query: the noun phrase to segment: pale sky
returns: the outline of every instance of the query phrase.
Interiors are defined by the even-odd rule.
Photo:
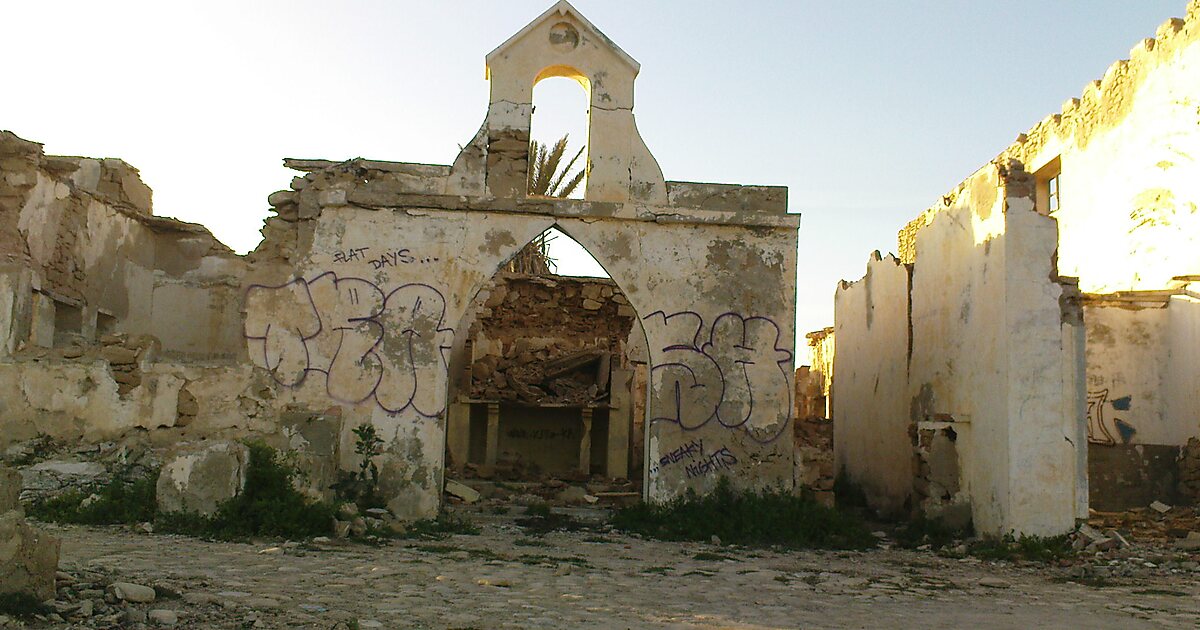
[[[828,1],[576,0],[572,4],[642,65],[636,88],[635,114],[640,132],[668,179],[789,186],[789,212],[800,213],[797,335],[832,324],[832,298],[838,280],[861,278],[870,251],[895,252],[896,230],[1082,88],[1170,17],[1183,15],[1187,0]],[[374,159],[449,164],[479,127],[487,107],[484,55],[551,5],[553,0],[357,1],[66,2],[4,0],[0,7],[0,58],[7,60],[0,90],[0,128],[45,145],[47,153],[121,158],[139,168],[154,193],[155,213],[204,224],[239,253],[256,247],[270,192],[285,188],[294,174],[281,166],[282,157]],[[582,91],[547,88],[550,104],[582,117]],[[572,254],[559,252],[565,271],[572,271]]]

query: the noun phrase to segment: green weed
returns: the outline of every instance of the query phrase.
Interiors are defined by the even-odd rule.
[[[1066,535],[1050,537],[1030,536],[1023,535],[1018,538],[1008,535],[1002,538],[991,538],[978,541],[970,545],[970,554],[983,560],[1022,560],[1047,563],[1074,556],[1076,552],[1072,549],[1070,540]]]
[[[466,518],[443,512],[434,519],[422,519],[410,523],[403,534],[398,534],[397,537],[408,539],[417,539],[440,540],[456,534],[465,535],[478,535],[481,531]]]
[[[153,521],[157,506],[156,495],[157,472],[137,480],[115,479],[94,491],[70,490],[45,500],[33,502],[26,507],[26,512],[32,517],[45,522],[52,522],[95,525],[130,524]],[[94,494],[98,497],[85,505],[85,501]]]
[[[921,516],[904,523],[894,534],[899,547],[913,549],[928,544],[932,550],[938,550],[972,534],[970,529],[959,529],[951,528],[940,521]]]
[[[619,510],[613,515],[612,524],[618,529],[657,539],[707,541],[716,536],[726,543],[753,546],[777,546],[789,548],[864,549],[875,547],[876,541],[862,521],[851,515],[782,491],[736,492],[727,479],[723,477],[713,492],[701,497],[692,493],[663,504],[642,503]]]
[[[258,536],[298,539],[330,533],[337,508],[333,503],[311,501],[295,489],[291,481],[298,473],[294,467],[286,463],[274,449],[263,443],[249,443],[250,456],[245,487],[241,494],[220,504],[214,516],[203,516],[192,513],[159,513],[154,524],[158,531],[225,540],[238,540]]]
[[[48,614],[53,611],[31,594],[22,592],[0,593],[0,614],[21,619],[28,619],[38,615]]]

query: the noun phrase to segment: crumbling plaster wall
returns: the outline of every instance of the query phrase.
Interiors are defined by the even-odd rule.
[[[665,182],[632,122],[632,83],[638,65],[562,1],[488,58],[495,86],[484,126],[451,167],[374,161],[287,160],[286,165],[306,173],[268,199],[276,213],[265,222],[261,246],[243,259],[229,252],[201,227],[149,215],[149,194],[122,164],[78,158],[46,158],[39,146],[5,134],[0,202],[15,211],[0,213],[1,270],[0,337],[15,357],[0,363],[0,395],[7,441],[37,434],[90,441],[145,433],[162,447],[193,439],[265,437],[272,445],[304,451],[323,480],[357,464],[352,429],[370,422],[387,441],[380,486],[396,516],[412,518],[435,515],[441,499],[450,352],[469,303],[491,276],[527,242],[553,225],[573,236],[605,266],[647,331],[648,400],[633,405],[646,411],[648,497],[665,500],[690,488],[705,491],[726,475],[741,487],[792,486],[792,358],[798,216],[786,216],[786,188]],[[586,77],[594,102],[587,200],[536,199],[525,196],[531,87],[538,77],[511,73],[536,56],[545,71]],[[163,338],[155,351],[90,347],[102,315],[114,318],[119,332]],[[83,309],[82,335],[55,346],[53,299],[69,299]],[[526,86],[514,102],[504,96],[512,83]]]
[[[1171,291],[1148,291],[1086,296],[1087,352],[1087,418],[1093,505],[1099,509],[1124,509],[1144,505],[1153,500],[1172,500],[1180,449],[1200,434],[1200,400],[1196,395],[1196,384],[1200,382],[1200,367],[1194,359],[1196,349],[1200,347],[1200,301],[1193,282],[1187,282]]]
[[[1165,288],[1173,276],[1200,272],[1200,149],[1200,0],[1189,2],[1185,18],[1170,18],[1158,28],[1154,38],[1141,41],[1130,51],[1130,59],[1114,62],[1100,79],[1087,85],[1081,97],[1069,99],[1058,113],[1046,117],[1002,153],[1000,159],[1018,159],[1041,178],[1053,171],[1056,159],[1060,169],[1060,209],[1052,215],[1060,222],[1059,270],[1065,275],[1079,277],[1081,290],[1094,293]]]
[[[1092,302],[1085,309],[1087,335],[1088,395],[1088,438],[1090,442],[1110,445],[1140,443],[1182,445],[1196,430],[1190,426],[1172,426],[1165,417],[1165,379],[1169,368],[1169,350],[1166,343],[1169,314],[1164,300],[1153,306],[1138,308],[1100,305]]]
[[[23,345],[47,345],[52,341],[38,330],[53,330],[54,303],[81,309],[82,323],[77,332],[94,339],[99,317],[113,318],[116,331],[154,334],[163,340],[165,350],[197,354],[238,354],[240,346],[235,314],[241,275],[245,264],[201,226],[151,215],[151,190],[142,183],[135,168],[119,160],[44,155],[42,146],[5,131],[0,135],[0,258],[5,294],[0,335],[5,341],[0,352],[8,356]]]
[[[571,235],[604,265],[644,323],[652,362],[650,461],[656,462],[682,448],[688,453],[648,472],[651,498],[669,498],[690,487],[706,490],[723,471],[744,486],[791,485],[791,441],[779,439],[790,426],[793,289],[787,279],[795,264],[795,218],[692,211],[692,217],[677,209],[563,200],[479,200],[390,192],[392,206],[362,206],[355,186],[357,165],[349,162],[311,173],[280,209],[280,216],[298,216],[277,233],[312,234],[310,250],[302,253],[279,243],[306,242],[304,235],[264,243],[257,253],[287,251],[296,268],[259,264],[246,294],[246,335],[252,361],[272,372],[289,399],[316,407],[339,403],[346,407],[346,432],[361,422],[372,422],[391,445],[385,479],[396,510],[407,505],[426,515],[437,506],[443,462],[448,353],[472,296],[526,243],[553,225]],[[321,209],[314,220],[297,218],[309,198]],[[377,188],[385,185],[385,170],[363,177]],[[706,269],[704,274],[680,274],[684,269]],[[673,214],[673,221],[654,220],[660,214]],[[408,185],[394,179],[392,186],[401,191]],[[683,448],[701,442],[704,450]],[[371,199],[388,202],[378,191]]]
[[[834,412],[834,446],[835,468],[846,480],[862,490],[870,506],[881,514],[894,515],[902,513],[910,502],[915,474],[911,442],[908,385],[909,321],[909,271],[892,256],[882,258],[876,251],[868,262],[866,275],[857,282],[840,284],[835,294],[835,324],[833,337],[837,339],[837,352],[832,358],[836,365],[833,378],[838,400]]]
[[[1054,221],[1034,212],[1032,179],[1014,162],[987,165],[945,197],[941,205],[925,214],[920,228],[901,233],[902,249],[907,236],[913,266],[907,303],[893,297],[906,286],[897,261],[872,260],[870,274],[889,268],[890,302],[864,281],[840,291],[835,314],[838,351],[834,373],[836,447],[848,474],[876,494],[873,501],[884,508],[904,501],[902,487],[886,487],[884,478],[899,469],[915,470],[914,489],[918,495],[932,487],[943,492],[920,497],[918,507],[934,515],[968,506],[977,532],[1054,535],[1071,529],[1079,509],[1082,409],[1078,403],[1076,382],[1083,378],[1082,357],[1075,357],[1075,335],[1083,333],[1072,322],[1054,266],[1057,233]],[[910,439],[902,453],[893,428],[888,457],[891,462],[916,455],[913,464],[874,468],[869,454],[847,456],[898,424],[896,413],[905,413]],[[885,357],[845,351],[855,333],[885,340]],[[905,381],[903,398],[885,393],[898,380]],[[870,313],[882,331],[869,330],[862,324]],[[848,398],[865,401],[864,410],[854,409]],[[868,298],[880,297],[883,309],[874,309]],[[877,375],[885,395],[872,393]],[[911,343],[906,362],[899,350]]]

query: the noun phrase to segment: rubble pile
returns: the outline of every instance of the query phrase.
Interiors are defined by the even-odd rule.
[[[817,416],[796,419],[793,427],[796,450],[796,480],[797,484],[811,491],[816,499],[823,504],[832,505],[834,500],[833,491],[835,479],[835,470],[833,444],[833,421]]]
[[[44,435],[11,444],[0,455],[0,459],[7,465],[19,471],[21,479],[21,500],[28,502],[41,500],[74,490],[90,492],[110,482],[117,472],[123,477],[135,479],[146,477],[161,466],[160,457],[149,447],[143,434],[135,434],[118,440],[70,447],[65,443]]]
[[[1200,511],[1192,507],[1171,506],[1156,501],[1148,507],[1121,512],[1092,512],[1088,524],[1092,529],[1101,531],[1123,543],[1142,543],[1200,552]]]
[[[510,345],[504,356],[486,355],[472,364],[472,398],[488,400],[519,401],[534,404],[557,404],[580,405],[598,402],[608,397],[608,379],[611,354],[606,351],[593,348],[568,353],[558,341],[547,344],[530,343],[522,338]]]
[[[476,340],[470,378],[471,397],[476,400],[499,401],[517,401],[530,404],[584,405],[607,399],[609,371],[613,358],[622,356],[633,325],[635,312],[611,280],[595,278],[576,278],[503,273],[497,275],[476,312],[478,318],[472,327],[472,338]]]
[[[466,504],[481,512],[492,512],[494,508],[515,505],[547,504],[554,506],[585,505],[611,506],[629,504],[639,500],[640,493],[635,482],[625,479],[612,479],[596,477],[560,475],[546,477],[532,481],[501,481],[470,478],[461,482],[451,480],[447,482],[445,495],[450,505]]]

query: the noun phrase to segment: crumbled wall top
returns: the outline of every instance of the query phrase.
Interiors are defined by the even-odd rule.
[[[559,2],[486,56],[491,95],[483,126],[450,166],[354,159],[346,161],[285,159],[285,165],[307,174],[292,181],[292,190],[275,192],[268,200],[279,217],[268,218],[263,246],[252,256],[291,259],[295,252],[305,250],[305,237],[293,237],[294,225],[317,217],[324,208],[345,206],[373,209],[413,208],[544,214],[567,217],[590,216],[666,222],[716,223],[796,229],[798,216],[787,216],[787,187],[753,186],[667,181],[637,131],[633,113],[633,86],[640,65],[565,1]],[[585,199],[554,199],[527,196],[527,181],[533,86],[548,76],[576,79],[588,93],[590,124]]]
[[[1073,98],[1064,103],[1060,113],[1049,115],[1028,131],[1021,134],[989,164],[1005,166],[1016,163],[1033,172],[1042,166],[1036,160],[1050,141],[1054,138],[1080,148],[1084,148],[1096,133],[1112,128],[1121,122],[1132,107],[1134,93],[1154,69],[1170,61],[1178,51],[1200,39],[1200,0],[1191,0],[1186,11],[1186,18],[1169,18],[1157,29],[1155,38],[1142,40],[1130,52],[1130,59],[1113,62],[1101,80],[1093,81],[1086,86],[1081,98]],[[917,231],[931,222],[935,214],[952,205],[962,188],[970,183],[971,177],[942,198],[942,203],[927,209],[899,230],[898,247],[902,262],[912,263],[915,255],[913,248]]]
[[[1200,39],[1200,0],[1192,0],[1187,7],[1185,18],[1170,18],[1159,25],[1154,38],[1143,39],[1131,49],[1129,59],[1115,61],[1107,70],[1101,79],[1089,82],[1080,98],[1071,98],[1062,105],[1060,113],[1049,115],[1025,133],[1021,134],[1000,156],[1024,161],[1033,171],[1042,166],[1032,162],[1050,138],[1070,139],[1071,143],[1082,148],[1086,145],[1094,133],[1112,128],[1121,121],[1131,108],[1134,94],[1150,72],[1173,58],[1178,51]]]

